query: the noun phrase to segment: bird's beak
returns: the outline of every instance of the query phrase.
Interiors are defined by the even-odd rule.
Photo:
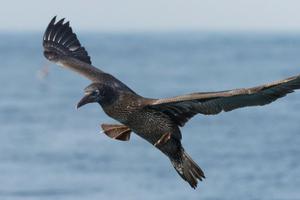
[[[85,95],[80,101],[79,101],[77,105],[77,109],[81,107],[86,104],[94,102],[94,100],[90,94]]]

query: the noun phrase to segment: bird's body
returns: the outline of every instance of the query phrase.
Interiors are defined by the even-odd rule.
[[[156,147],[168,157],[179,175],[194,188],[197,186],[197,182],[205,177],[203,172],[200,168],[190,157],[185,151],[181,144],[181,134],[180,127],[184,126],[186,122],[196,114],[212,115],[248,106],[260,106],[268,104],[292,92],[296,89],[300,89],[300,75],[291,77],[283,80],[251,88],[214,92],[194,93],[170,98],[158,99],[146,98],[139,95],[115,77],[91,65],[90,57],[84,47],[82,47],[76,35],[69,26],[69,22],[65,23],[63,19],[55,23],[56,18],[53,18],[46,29],[43,40],[44,52],[45,57],[51,61],[70,69],[84,76],[93,82],[85,90],[85,95],[78,104],[77,108],[89,103],[96,102],[100,104],[106,114],[121,123],[119,124],[101,124],[106,135],[112,138],[125,141],[129,139],[132,131]]]
[[[185,179],[188,178],[193,183],[191,187],[195,187],[197,183],[196,178],[200,179],[204,178],[204,174],[200,168],[185,152],[181,144],[181,133],[177,124],[167,115],[163,113],[147,107],[148,104],[156,100],[142,97],[127,89],[121,90],[114,88],[116,84],[110,84],[113,86],[97,86],[98,84],[91,84],[96,86],[98,88],[102,88],[102,91],[106,92],[105,97],[109,97],[98,103],[102,106],[103,110],[107,115],[123,124],[138,135],[153,145],[166,155],[168,156],[177,172]],[[184,172],[183,171],[183,163],[192,167],[196,172]],[[164,135],[168,135],[170,137],[163,145],[157,143]],[[186,176],[182,175],[186,173]]]

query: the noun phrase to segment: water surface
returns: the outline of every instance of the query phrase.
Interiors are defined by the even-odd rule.
[[[100,133],[100,123],[115,123],[104,114],[98,105],[91,104],[76,111],[75,106],[89,82],[80,76],[47,62],[42,55],[41,33],[1,33],[0,38],[0,55],[1,59],[0,76],[1,91],[0,98],[0,199],[22,200],[26,199],[43,200],[61,199],[65,200],[98,199],[179,199],[244,199],[300,199],[300,122],[300,92],[292,94],[268,106],[242,109],[214,116],[197,115],[183,129],[183,144],[186,150],[203,169],[208,179],[200,183],[197,190],[193,190],[178,176],[166,157],[143,140],[134,135],[129,142],[121,142],[113,140]],[[270,34],[210,34],[206,33],[118,34],[79,34],[79,38],[91,55],[93,64],[121,79],[139,94],[149,97],[165,97],[200,91],[213,91],[253,86],[294,75],[300,73],[300,37],[296,35]],[[49,66],[49,75],[41,80],[38,75],[45,66]]]

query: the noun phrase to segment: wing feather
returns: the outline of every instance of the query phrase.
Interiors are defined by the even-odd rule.
[[[73,31],[71,27],[69,22],[64,23],[64,18],[56,22],[56,16],[50,22],[46,29],[43,39],[44,54],[46,58],[53,62],[54,62],[70,69],[77,72],[86,77],[94,82],[101,81],[103,72],[99,69],[91,65],[91,61],[89,56],[86,50],[80,43],[76,35]]]
[[[279,98],[283,97],[297,89],[300,89],[300,75],[298,75],[279,81],[251,88],[246,88],[224,91],[218,92],[198,93],[194,93],[175,97],[162,99],[154,100],[147,106],[155,110],[165,113],[179,125],[182,126],[191,118],[198,113],[202,114],[209,115],[217,114],[223,111],[227,112],[239,108],[251,106],[262,106],[271,103]]]

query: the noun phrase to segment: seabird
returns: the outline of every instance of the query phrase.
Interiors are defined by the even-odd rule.
[[[134,132],[141,137],[149,142],[168,157],[176,171],[183,179],[189,183],[192,188],[196,188],[199,179],[201,182],[205,177],[203,172],[200,168],[185,151],[181,143],[182,134],[179,128],[184,126],[186,122],[198,113],[205,115],[214,115],[223,111],[226,112],[239,108],[250,106],[262,106],[270,103],[300,88],[300,75],[291,77],[286,79],[256,87],[239,89],[217,92],[205,92],[195,93],[161,99],[147,98],[139,95],[115,77],[95,67],[91,64],[91,60],[86,50],[80,43],[69,24],[62,19],[56,22],[56,16],[50,22],[44,34],[43,41],[44,55],[47,59],[64,67],[72,70],[88,78],[92,83],[84,89],[85,96],[77,103],[77,108],[89,103],[99,103],[106,114],[121,123],[119,124],[101,124],[102,128],[105,134],[111,138],[123,141],[129,141],[131,132]]]

